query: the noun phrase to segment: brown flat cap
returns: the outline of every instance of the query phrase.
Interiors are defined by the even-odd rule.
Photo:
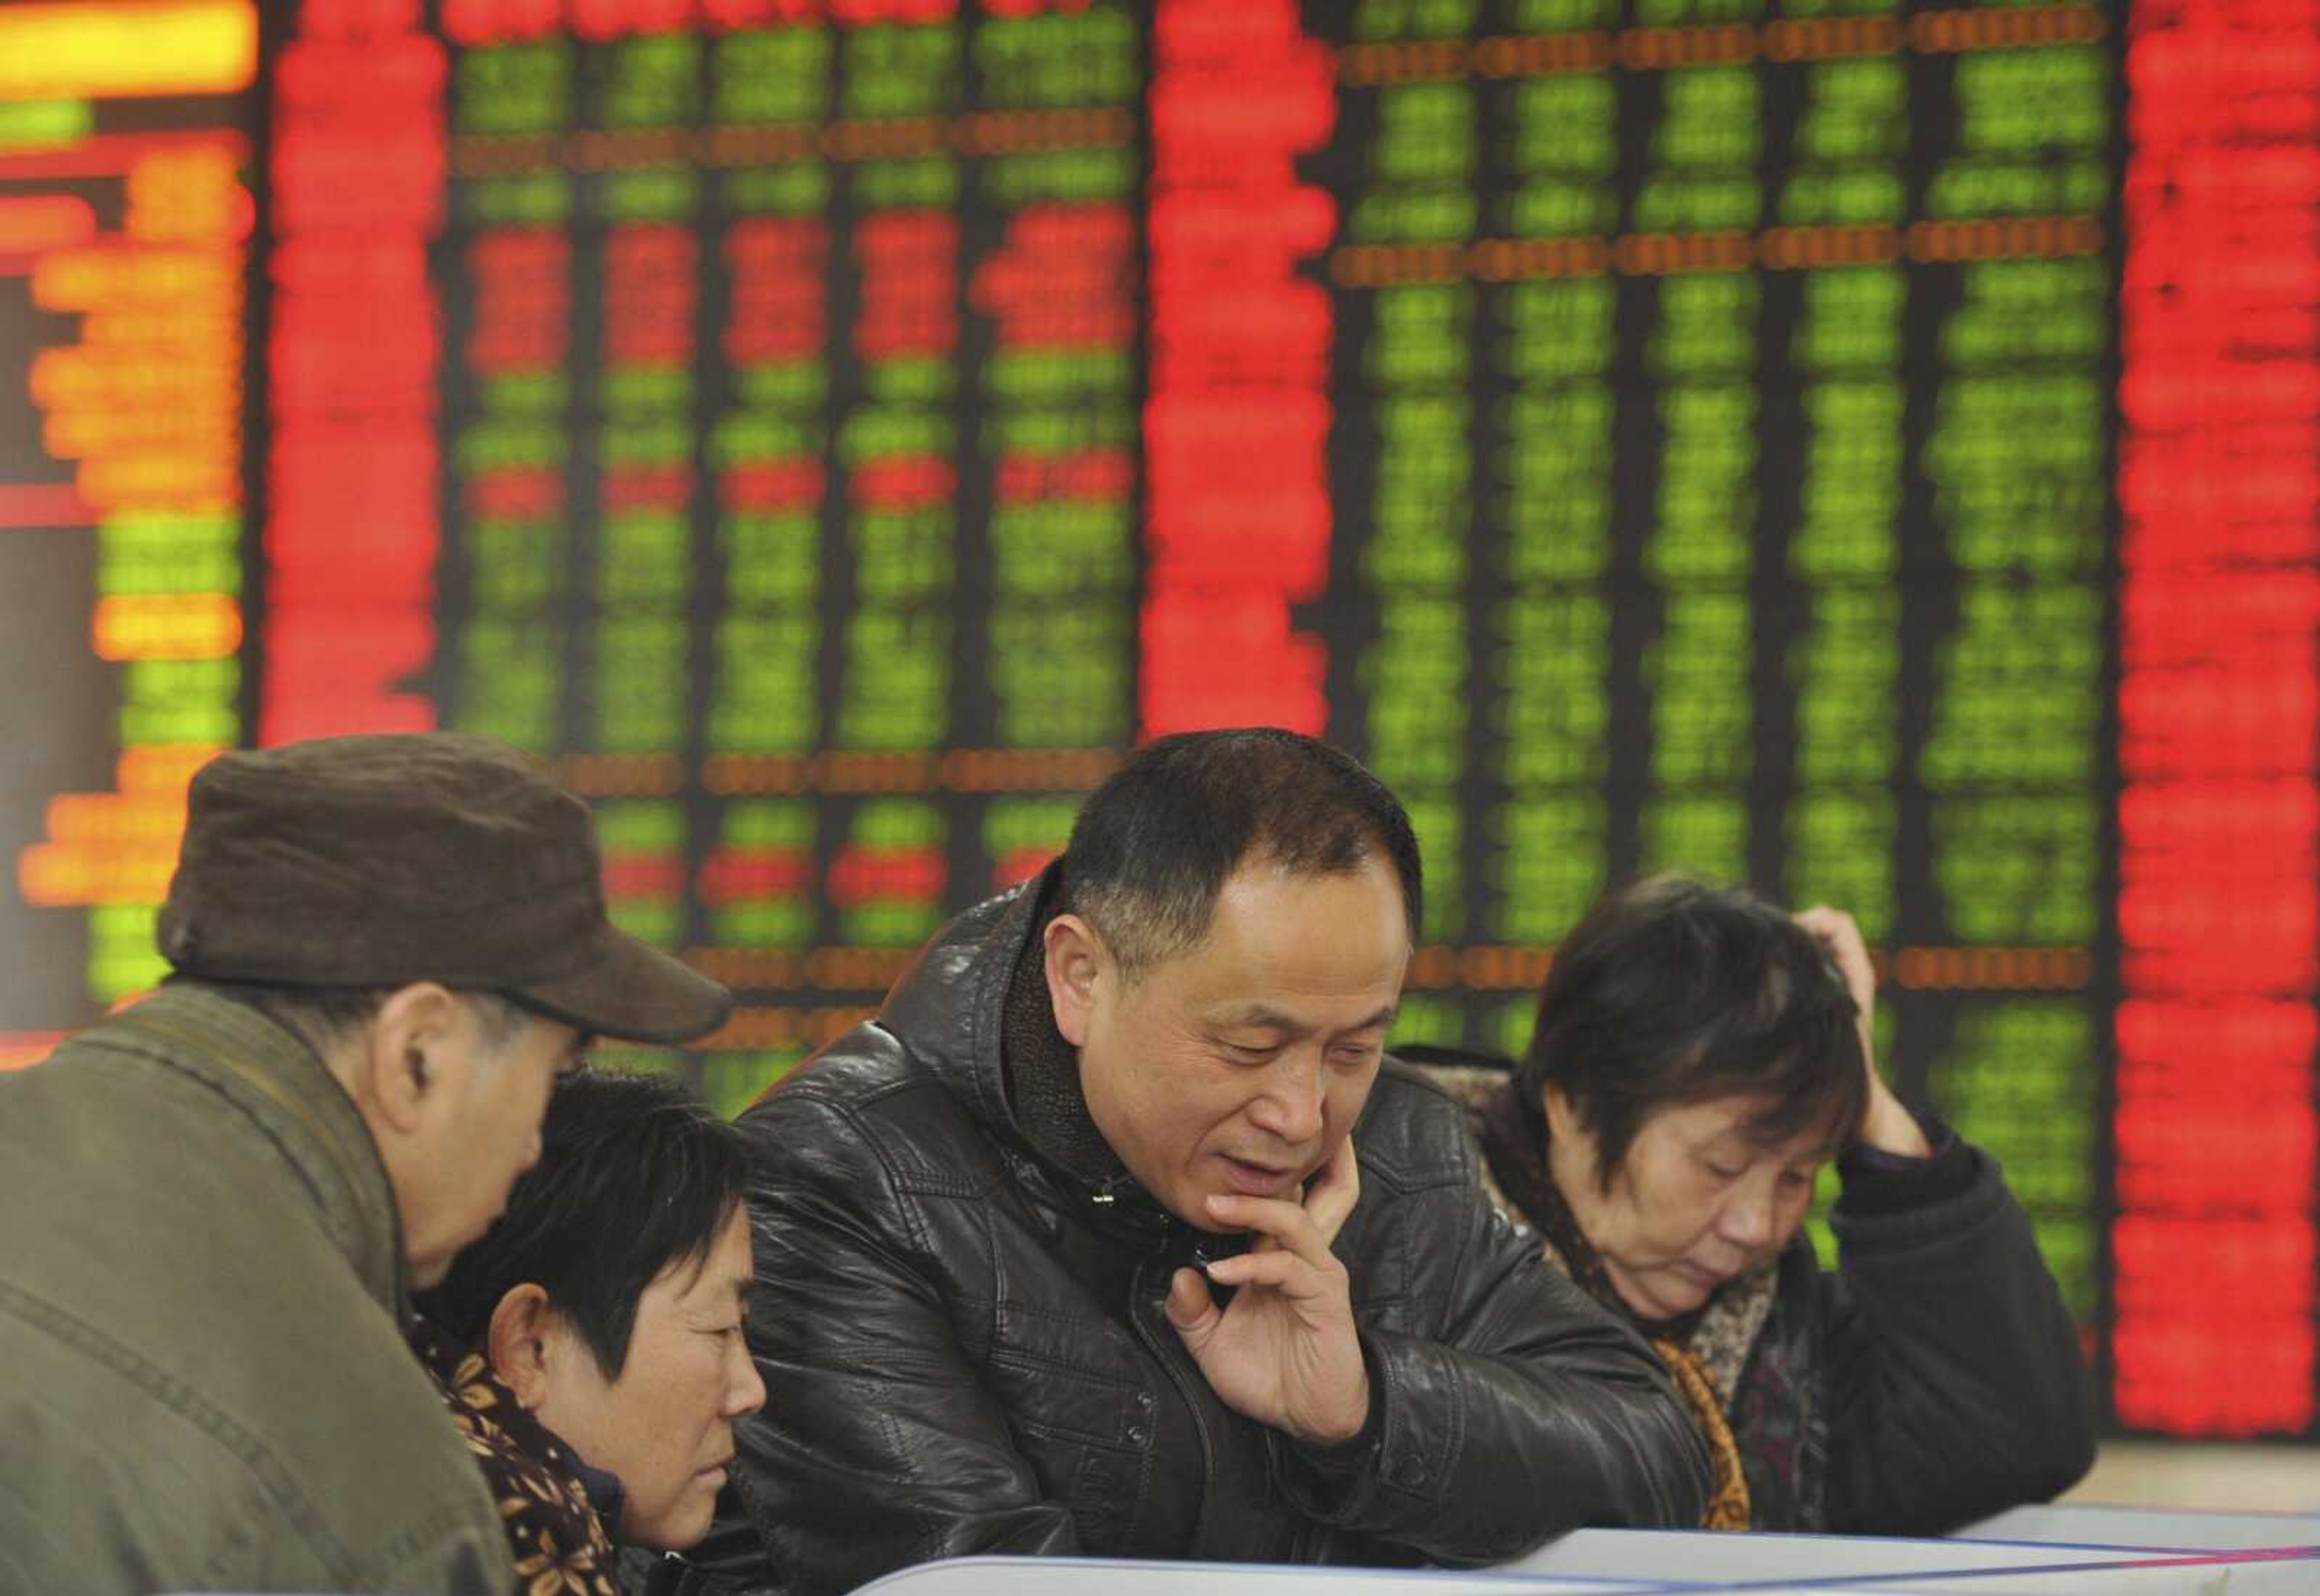
[[[484,737],[434,732],[323,739],[219,757],[194,776],[179,863],[157,928],[160,952],[180,972],[195,977],[315,986],[396,986],[421,981],[501,993],[541,1012],[604,1036],[656,1043],[692,1039],[721,1025],[733,1005],[726,988],[614,928],[605,915],[599,852],[590,810],[517,751]]]

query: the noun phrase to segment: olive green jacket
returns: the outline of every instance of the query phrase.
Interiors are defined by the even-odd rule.
[[[349,1099],[307,1046],[254,1011],[197,987],[173,987],[70,1039],[46,1063],[0,1079],[0,1591],[97,1592],[195,1590],[503,1593],[514,1584],[509,1547],[485,1485],[399,1330],[406,1297],[398,1213],[376,1147]]]

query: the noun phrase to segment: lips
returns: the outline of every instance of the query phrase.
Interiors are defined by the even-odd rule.
[[[1253,1163],[1220,1154],[1219,1157],[1228,1180],[1237,1191],[1248,1196],[1276,1197],[1296,1184],[1301,1172],[1295,1166],[1282,1168]]]
[[[1727,1283],[1744,1271],[1736,1269],[1729,1272],[1716,1271],[1687,1260],[1678,1265],[1680,1273],[1706,1291],[1712,1292]]]

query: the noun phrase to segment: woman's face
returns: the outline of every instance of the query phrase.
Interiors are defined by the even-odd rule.
[[[650,1547],[681,1550],[697,1544],[706,1534],[734,1452],[733,1420],[761,1407],[766,1392],[744,1338],[743,1299],[753,1274],[747,1212],[736,1210],[704,1260],[671,1265],[648,1285],[639,1300],[621,1373],[607,1381],[578,1330],[557,1319],[545,1400],[537,1408],[539,1419],[591,1465],[618,1476],[626,1491],[617,1537]]]
[[[1586,1238],[1596,1247],[1620,1297],[1640,1318],[1668,1319],[1698,1310],[1721,1286],[1765,1263],[1787,1246],[1810,1207],[1817,1170],[1832,1153],[1826,1130],[1816,1126],[1775,1147],[1752,1138],[1749,1125],[1768,1106],[1760,1097],[1735,1095],[1661,1108],[1645,1118],[1606,1189],[1599,1181],[1595,1138],[1581,1129],[1567,1101],[1551,1088],[1546,1092],[1552,1176]]]

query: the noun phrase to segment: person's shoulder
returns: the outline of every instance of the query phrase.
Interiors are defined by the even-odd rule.
[[[855,1028],[785,1077],[741,1114],[737,1122],[749,1143],[759,1183],[890,1182],[902,1190],[948,1191],[965,1184],[979,1189],[994,1178],[999,1160],[988,1135],[946,1081],[896,1035],[875,1020]]]
[[[1399,1192],[1409,1193],[1436,1187],[1472,1185],[1476,1165],[1466,1107],[1440,1082],[1432,1077],[1429,1066],[1391,1056],[1384,1060],[1354,1136],[1365,1182],[1373,1176]]]
[[[928,1087],[939,1088],[939,1084],[913,1050],[881,1021],[875,1019],[859,1023],[822,1047],[767,1091],[740,1114],[738,1122],[745,1129],[820,1110],[861,1110],[890,1096]]]
[[[322,1589],[479,1589],[442,1583],[412,1548],[495,1528],[497,1517],[431,1383],[388,1318],[346,1270],[316,1248],[300,1249],[295,1226],[273,1236],[285,1245],[278,1286],[257,1277],[203,1277],[192,1267],[157,1274],[161,1247],[130,1270],[147,1283],[148,1309],[97,1324],[68,1320],[28,1301],[0,1302],[0,1361],[36,1401],[45,1428],[39,1479],[24,1501],[50,1522],[67,1522],[91,1503],[134,1501],[75,1580],[56,1588],[159,1582],[163,1588],[270,1576]],[[188,1542],[147,1532],[154,1525],[208,1525],[235,1544],[212,1546],[200,1563],[167,1573]],[[104,1577],[107,1558],[131,1557],[144,1572],[122,1582]],[[387,1576],[424,1569],[427,1580]]]

